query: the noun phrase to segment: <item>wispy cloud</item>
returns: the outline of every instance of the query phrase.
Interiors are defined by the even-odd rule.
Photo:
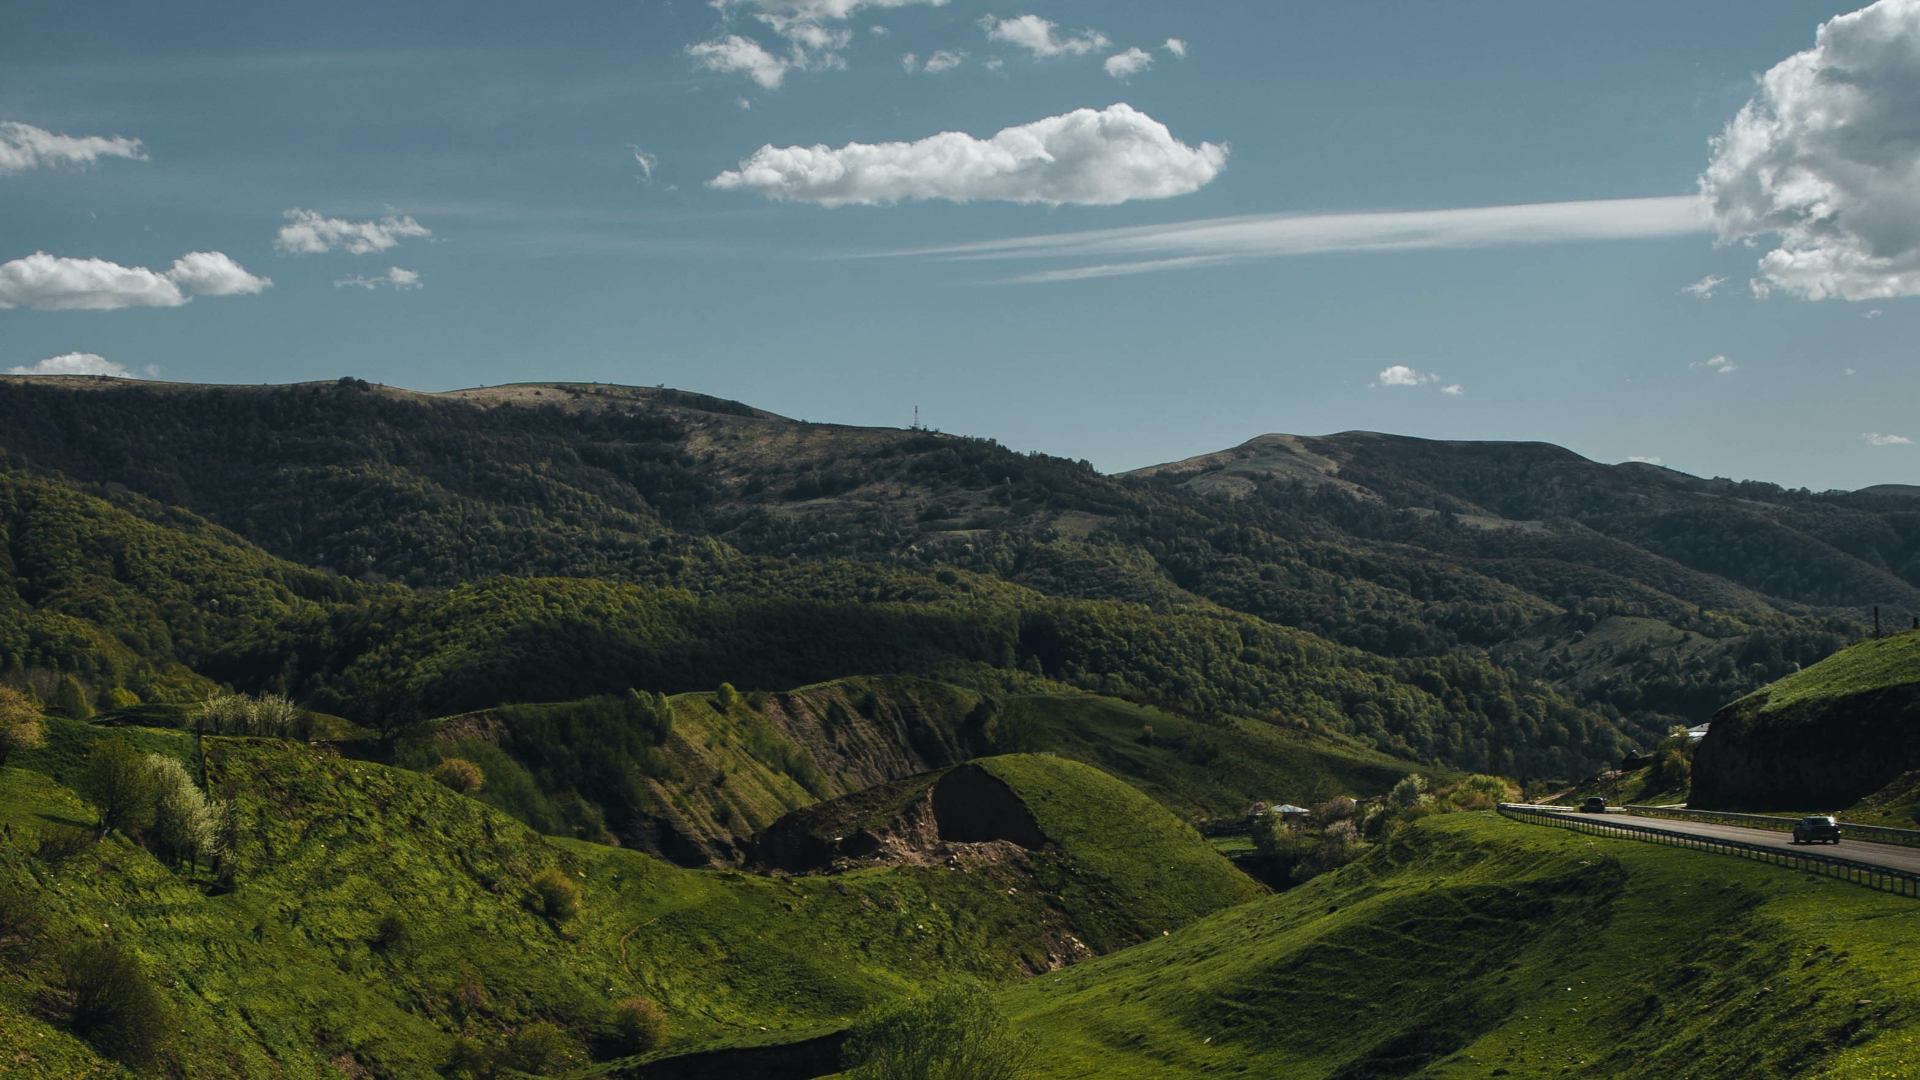
[[[1371,252],[1475,248],[1512,245],[1658,238],[1703,233],[1711,228],[1696,196],[1677,196],[1430,210],[1260,215],[1034,236],[880,253],[971,260],[1071,260],[1077,265],[1024,274],[1008,279],[1014,282],[1049,282],[1187,269],[1253,260],[1339,252]]]
[[[383,274],[369,276],[355,275],[336,280],[333,285],[337,288],[351,286],[372,290],[389,287],[395,291],[407,291],[421,287],[420,273],[396,267],[391,267]]]
[[[1689,364],[1689,369],[1705,369],[1717,374],[1727,374],[1738,370],[1738,365],[1724,355],[1717,355],[1702,361],[1695,361]]]
[[[1111,41],[1099,31],[1088,29],[1075,34],[1057,34],[1058,26],[1052,21],[1034,14],[1027,14],[1011,18],[999,19],[991,15],[983,17],[979,24],[986,32],[989,40],[1006,43],[1026,49],[1036,57],[1045,58],[1082,55],[1107,47]]]
[[[39,167],[62,166],[85,168],[105,157],[145,160],[147,155],[140,140],[114,136],[66,136],[20,122],[0,122],[0,177]]]
[[[1912,440],[1907,437],[1895,434],[1871,433],[1864,433],[1861,438],[1874,447],[1882,447],[1900,445],[1910,445]]]
[[[1682,291],[1701,299],[1710,299],[1721,285],[1725,284],[1727,279],[1721,275],[1710,274],[1698,281],[1682,287]]]
[[[342,219],[325,217],[317,211],[296,208],[285,211],[284,216],[289,222],[278,230],[274,242],[275,249],[288,254],[319,254],[339,248],[358,255],[387,250],[399,244],[402,239],[431,236],[431,231],[410,216],[389,216],[377,221],[354,222]]]

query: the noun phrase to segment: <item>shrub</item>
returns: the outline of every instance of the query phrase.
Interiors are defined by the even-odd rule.
[[[40,709],[12,687],[0,686],[0,767],[4,767],[11,752],[36,749],[43,745],[43,727]]]
[[[383,949],[391,949],[405,944],[412,935],[411,925],[404,915],[396,911],[388,911],[376,922],[372,942],[377,947]]]
[[[86,830],[67,825],[56,825],[40,834],[35,850],[35,857],[50,866],[57,866],[91,849],[95,841],[94,835]]]
[[[16,884],[10,883],[0,883],[0,940],[12,937],[30,939],[37,935],[44,925],[44,916],[39,901],[34,893]]]
[[[841,1053],[850,1080],[1012,1080],[1022,1074],[1034,1051],[1032,1040],[1008,1031],[1006,1021],[985,991],[973,986],[949,986],[901,1005],[870,1010],[856,1022]]]
[[[737,705],[739,701],[739,696],[732,684],[724,682],[720,684],[716,696],[716,704],[722,713],[731,712]]]
[[[557,922],[562,922],[578,916],[581,906],[581,893],[578,885],[562,870],[557,867],[548,867],[533,878],[531,885],[540,910],[549,918]]]
[[[454,993],[454,1000],[462,1010],[469,1011],[485,1009],[489,1004],[489,997],[482,978],[474,968],[469,965],[462,967],[458,983]]]
[[[126,834],[137,833],[154,824],[158,791],[156,778],[146,759],[121,739],[115,738],[100,743],[88,754],[81,786],[84,794],[99,812],[101,832],[117,829]]]
[[[172,1027],[169,1006],[134,956],[110,942],[83,942],[70,947],[60,958],[60,978],[70,998],[69,1026],[103,1053],[129,1063],[150,1064],[162,1051]]]
[[[85,690],[72,675],[62,675],[58,683],[55,692],[55,706],[68,718],[81,721],[90,720],[94,714]]]
[[[159,754],[149,754],[146,760],[155,790],[155,810],[149,845],[162,860],[196,864],[201,856],[211,850],[215,839],[215,816],[207,800],[178,760]]]
[[[462,758],[451,757],[443,760],[435,767],[431,775],[433,779],[457,793],[467,795],[478,792],[484,785],[484,773],[477,764]]]
[[[667,1023],[667,1018],[663,1007],[654,999],[646,997],[631,997],[616,1003],[613,1024],[615,1035],[630,1053],[643,1053],[657,1048],[664,1042]]]
[[[129,690],[119,687],[113,687],[101,693],[99,697],[99,703],[102,708],[112,711],[122,710],[140,704],[141,700],[138,695]]]
[[[1391,790],[1387,798],[1390,805],[1397,809],[1405,809],[1419,805],[1431,797],[1426,793],[1429,785],[1425,777],[1418,774],[1407,774]]]
[[[1329,824],[1350,819],[1355,816],[1358,805],[1355,799],[1347,796],[1339,796],[1322,804],[1315,813],[1316,818],[1322,822]]]
[[[587,1064],[589,1059],[581,1041],[570,1032],[550,1022],[541,1021],[527,1025],[508,1038],[500,1057],[500,1063],[510,1068],[540,1076],[556,1075]]]

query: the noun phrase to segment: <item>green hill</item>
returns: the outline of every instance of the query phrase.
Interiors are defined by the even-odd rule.
[[[1485,813],[1428,818],[1353,866],[1285,893],[1225,911],[1156,941],[1009,988],[1000,995],[1019,1026],[1038,1039],[1037,1078],[1173,1079],[1187,1076],[1420,1077],[1892,1077],[1910,1074],[1920,994],[1904,944],[1918,916],[1910,900],[1748,862],[1518,825]]]
[[[1694,759],[1691,804],[1707,808],[1800,810],[1844,807],[1891,784],[1902,774],[1920,766],[1920,633],[1910,632],[1858,643],[1821,662],[1729,704],[1718,712]]]
[[[638,852],[541,837],[487,806],[407,771],[341,758],[313,748],[255,739],[208,738],[209,790],[235,801],[239,887],[229,893],[115,835],[55,859],[40,840],[94,820],[69,786],[89,746],[115,736],[192,762],[191,741],[183,733],[101,729],[55,718],[46,749],[16,754],[0,779],[0,885],[10,923],[0,937],[9,977],[0,981],[0,1044],[9,1047],[9,1075],[64,1078],[102,1069],[96,1052],[62,1025],[62,954],[75,941],[112,941],[152,973],[178,1028],[170,1053],[180,1073],[213,1077],[298,1073],[436,1077],[463,1049],[499,1047],[534,1024],[549,1023],[605,1057],[613,1002],[633,994],[654,997],[667,1008],[674,1046],[703,1046],[839,1028],[863,1007],[957,975],[999,981],[1071,959],[1070,940],[1101,951],[1156,933],[1260,892],[1181,825],[1123,785],[1074,763],[1015,757],[995,760],[1059,836],[1027,866],[902,866],[810,879],[685,870]],[[581,915],[554,920],[538,913],[532,879],[552,867],[580,885]],[[1110,830],[1073,824],[1076,813],[1130,814]],[[17,934],[21,904],[30,905],[40,925]],[[1182,868],[1183,889],[1160,888],[1168,867]]]

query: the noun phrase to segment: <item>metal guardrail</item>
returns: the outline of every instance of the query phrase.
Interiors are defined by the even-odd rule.
[[[1707,822],[1720,822],[1780,831],[1791,831],[1798,819],[1756,814],[1700,810],[1678,807],[1662,807],[1629,805],[1623,809],[1630,814]],[[1841,820],[1840,825],[1843,838],[1920,847],[1920,831],[1848,823]]]
[[[1920,874],[1807,851],[1773,848],[1741,841],[1667,831],[1649,826],[1630,824],[1601,815],[1586,815],[1528,805],[1503,803],[1498,806],[1499,814],[1521,821],[1570,829],[1596,835],[1611,835],[1694,849],[1732,854],[1778,865],[1841,878],[1859,884],[1905,896],[1920,897]]]

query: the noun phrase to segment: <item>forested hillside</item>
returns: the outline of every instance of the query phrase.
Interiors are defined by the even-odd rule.
[[[1860,634],[1868,607],[1901,622],[1920,607],[1920,503],[1902,491],[1821,494],[1694,478],[1649,466],[1603,466],[1545,444],[1438,443],[1356,433],[1313,440],[1269,435],[1232,451],[1114,478],[1077,463],[935,432],[807,424],[736,403],[663,389],[529,384],[430,396],[357,382],[221,389],[88,378],[0,378],[0,440],[19,507],[9,536],[34,536],[42,509],[64,499],[106,533],[105,505],[135,530],[177,527],[281,575],[291,600],[196,595],[192,612],[156,597],[141,602],[142,631],[77,587],[50,589],[40,568],[13,569],[16,608],[39,621],[12,653],[22,665],[190,670],[218,681],[284,692],[378,725],[521,700],[558,700],[636,688],[677,693],[732,682],[769,691],[855,674],[924,674],[989,688],[1028,678],[1191,709],[1351,732],[1390,752],[1525,775],[1581,773],[1826,655]],[[64,574],[93,574],[105,596],[139,589],[125,568],[156,555],[103,536]],[[62,558],[10,539],[14,562]]]

